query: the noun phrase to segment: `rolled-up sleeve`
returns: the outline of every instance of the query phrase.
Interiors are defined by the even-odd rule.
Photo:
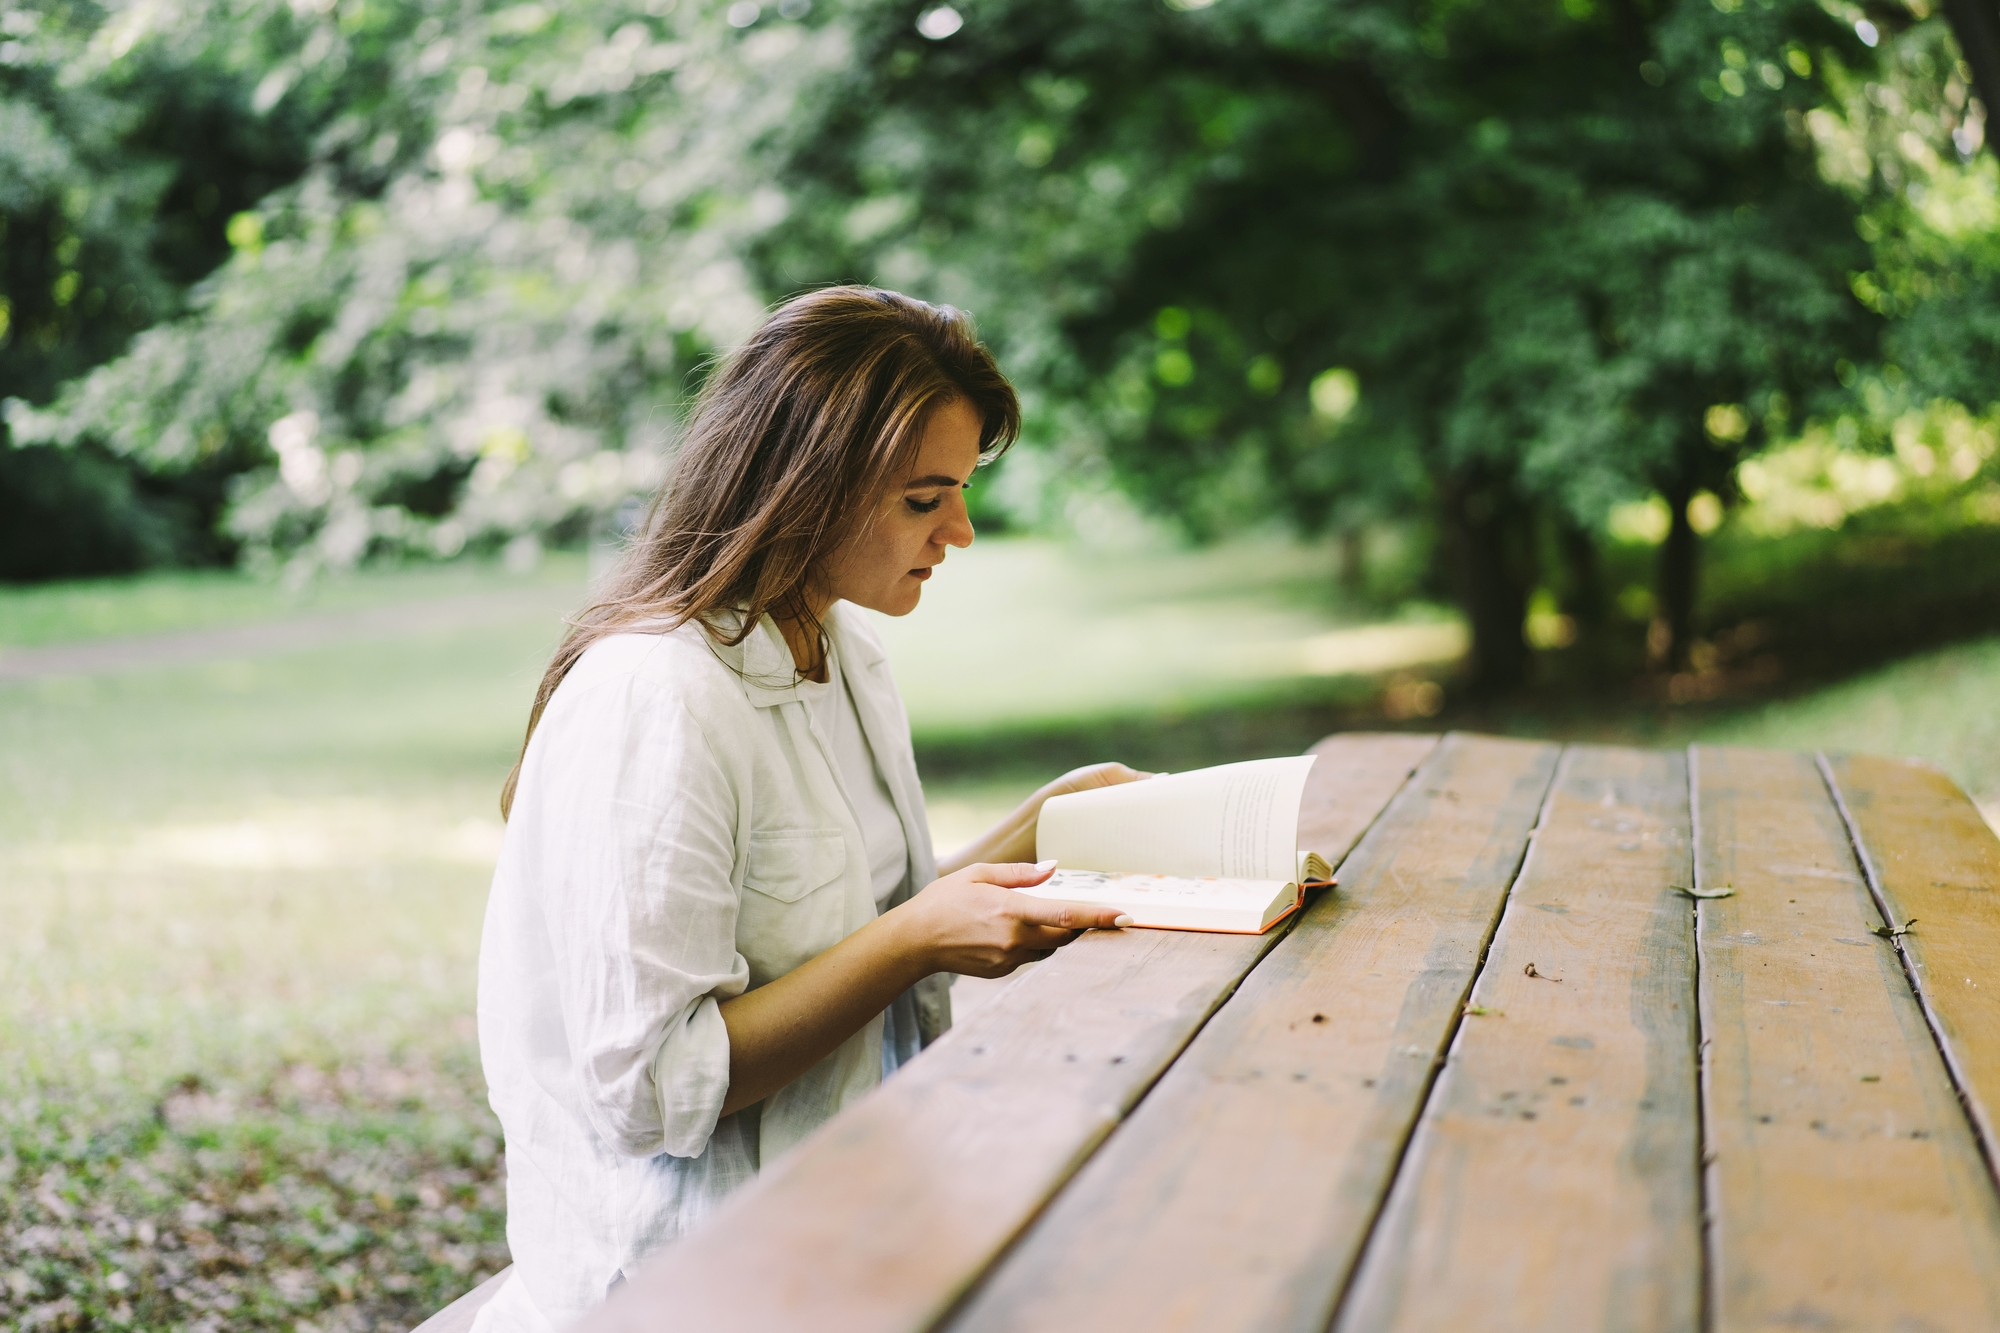
[[[696,1001],[669,1026],[649,1069],[656,1092],[665,1153],[682,1157],[697,1157],[704,1149],[716,1123],[729,1085],[729,1040],[716,998],[707,994]]]
[[[729,1084],[729,1042],[717,1002],[743,992],[749,968],[734,946],[738,903],[733,881],[739,805],[735,783],[685,704],[654,681],[627,675],[553,701],[538,730],[522,785],[545,826],[542,899],[567,1050],[592,1130],[612,1149],[626,1156],[699,1156],[715,1128]]]

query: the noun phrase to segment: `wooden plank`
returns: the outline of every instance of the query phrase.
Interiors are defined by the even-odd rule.
[[[2000,1109],[2000,843],[1970,800],[1943,772],[1923,761],[1862,756],[1822,757],[1821,765],[1834,789],[1889,923],[1899,928],[1914,920],[1917,926],[1898,939],[1927,1015],[1985,1147],[1989,1165],[2000,1157],[1995,1115]]]
[[[2000,1327],[2000,1208],[1970,1130],[1893,947],[1868,932],[1880,922],[1843,825],[1811,755],[1699,747],[1693,753],[1699,887],[1732,895],[1700,902],[1697,915],[1702,1027],[1708,1050],[1704,1081],[1711,1314],[1718,1333],[1767,1328],[1962,1329]]]
[[[1690,1333],[1699,1327],[1702,1264],[1692,900],[1669,886],[1692,883],[1686,761],[1679,754],[1577,747],[1569,750],[1471,997],[1474,1010],[1462,1025],[1337,1322],[1343,1333],[1500,1327],[1518,1331],[1616,1328],[1637,1333]]]
[[[468,1333],[478,1312],[493,1298],[512,1271],[511,1264],[423,1322],[412,1333]]]
[[[1324,738],[1308,751],[1318,757],[1302,796],[1299,823],[1299,847],[1320,852],[1336,864],[1351,851],[1412,774],[1438,746],[1439,736],[1389,733],[1340,733]]]
[[[578,1327],[598,1333],[655,1328],[669,1311],[676,1326],[713,1332],[807,1328],[816,1332],[916,1330],[931,1327],[1110,1131],[1244,975],[1280,938],[1132,930],[1089,935],[1042,964],[861,1103],[835,1119],[729,1202],[699,1232],[677,1243]],[[1434,739],[1354,735],[1325,741],[1309,783],[1301,827],[1331,856],[1343,856],[1401,787]]]
[[[1555,767],[1556,746],[1451,735],[1435,752],[1348,859],[1338,893],[1321,898],[1205,1028],[1136,1112],[1043,1216],[950,1325],[961,1333],[1085,1330],[1323,1330],[1393,1172],[1521,858]]]

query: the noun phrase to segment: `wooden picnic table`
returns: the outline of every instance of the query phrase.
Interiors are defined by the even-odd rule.
[[[2000,1053],[2000,845],[1968,799],[1936,769],[1914,761],[1706,747],[1673,753],[1450,735],[1337,735],[1318,745],[1300,836],[1339,864],[1339,886],[1266,937],[1137,930],[1089,935],[1020,977],[874,1094],[824,1127],[640,1273],[580,1327],[591,1333],[813,1329],[815,1333],[1533,1329],[2000,1329],[2000,1201],[1992,1171]]]

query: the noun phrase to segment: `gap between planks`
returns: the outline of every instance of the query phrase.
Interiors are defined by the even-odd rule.
[[[1708,1020],[1712,1005],[1701,943],[1703,895],[1711,890],[1706,883],[1701,850],[1703,845],[1698,748],[1690,744],[1685,751],[1687,780],[1686,789],[1691,838],[1689,883],[1694,893],[1689,912],[1693,937],[1692,960],[1695,994],[1697,1104],[1696,1111],[1696,1164],[1699,1198],[1700,1265],[1698,1295],[1698,1321],[1702,1333],[1714,1333],[1718,1305],[1715,1221],[1716,1182],[1713,1172],[1711,1109],[1711,1037]]]
[[[1494,941],[1514,899],[1514,891],[1532,857],[1560,781],[1567,750],[1556,756],[1554,775],[1542,800],[1513,873],[1508,879],[1491,928],[1481,942],[1468,991],[1448,1024],[1440,1054],[1431,1061],[1428,1080],[1418,1101],[1419,1110],[1401,1141],[1387,1176],[1387,1184],[1363,1228],[1358,1258],[1350,1264],[1338,1287],[1328,1328],[1336,1333],[1351,1326],[1363,1333],[1387,1327],[1392,1312],[1382,1309],[1354,1310],[1356,1287],[1366,1273],[1368,1257],[1397,1198],[1397,1192],[1450,1059],[1460,1039],[1481,978],[1486,975]]]
[[[1916,956],[1929,937],[1918,936],[1918,946],[1911,945],[1913,915],[1899,911],[1862,823],[1850,806],[1835,762],[1824,751],[1816,755],[1816,766],[1841,817],[1866,884],[1970,1126],[1990,1178],[2000,1190],[1993,1116],[1980,1092],[1976,1054],[1969,1060],[1953,1036],[1955,1025],[1945,1011],[1959,1007],[1939,994],[1924,976],[1924,960]],[[1961,886],[1931,879],[1928,888],[1968,888],[1988,895],[2000,890],[2000,843],[1980,813],[1948,777],[1921,761],[1844,757],[1838,763],[1859,801],[1883,795],[1882,788],[1901,786],[1897,779],[1916,779],[1936,822],[1947,824],[1941,836],[1925,837],[1926,851],[1939,856],[1948,848],[1977,863],[1975,876],[1997,882]],[[1946,919],[1932,892],[1918,909],[1928,914],[1934,933],[1949,920],[1951,933],[1978,937],[1965,952],[1985,962],[1997,956],[2000,934],[1990,908],[1981,919],[1959,911]],[[1908,831],[1890,827],[1873,829],[1878,842]]]
[[[1692,800],[1700,818],[1700,888],[1734,890],[1729,897],[1700,900],[1697,914],[1705,1061],[1710,1327],[1722,1333],[1774,1326],[1954,1329],[2000,1327],[2000,1201],[1899,957],[1868,934],[1880,912],[1858,867],[1849,833],[1812,756],[1793,753],[1700,747],[1692,754]]]
[[[1567,749],[1457,1033],[1334,1325],[1344,1333],[1419,1333],[1430,1329],[1504,1327],[1518,1331],[1605,1327],[1640,1333],[1692,1333],[1698,1327],[1701,1260],[1697,1152],[1692,913],[1672,886],[1685,883],[1692,846],[1685,762],[1679,755],[1586,746]]]

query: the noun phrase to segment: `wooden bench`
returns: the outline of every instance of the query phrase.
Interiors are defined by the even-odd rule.
[[[1028,972],[897,1076],[765,1172],[694,1235],[668,1249],[581,1326],[590,1333],[659,1329],[994,1333],[1149,1330],[2000,1328],[2000,1201],[1992,1170],[2000,1055],[2000,843],[1949,779],[1917,762],[1700,747],[1683,754],[1479,738],[1344,735],[1322,742],[1302,818],[1302,840],[1340,861],[1339,889],[1266,938],[1139,931],[1090,935]]]

